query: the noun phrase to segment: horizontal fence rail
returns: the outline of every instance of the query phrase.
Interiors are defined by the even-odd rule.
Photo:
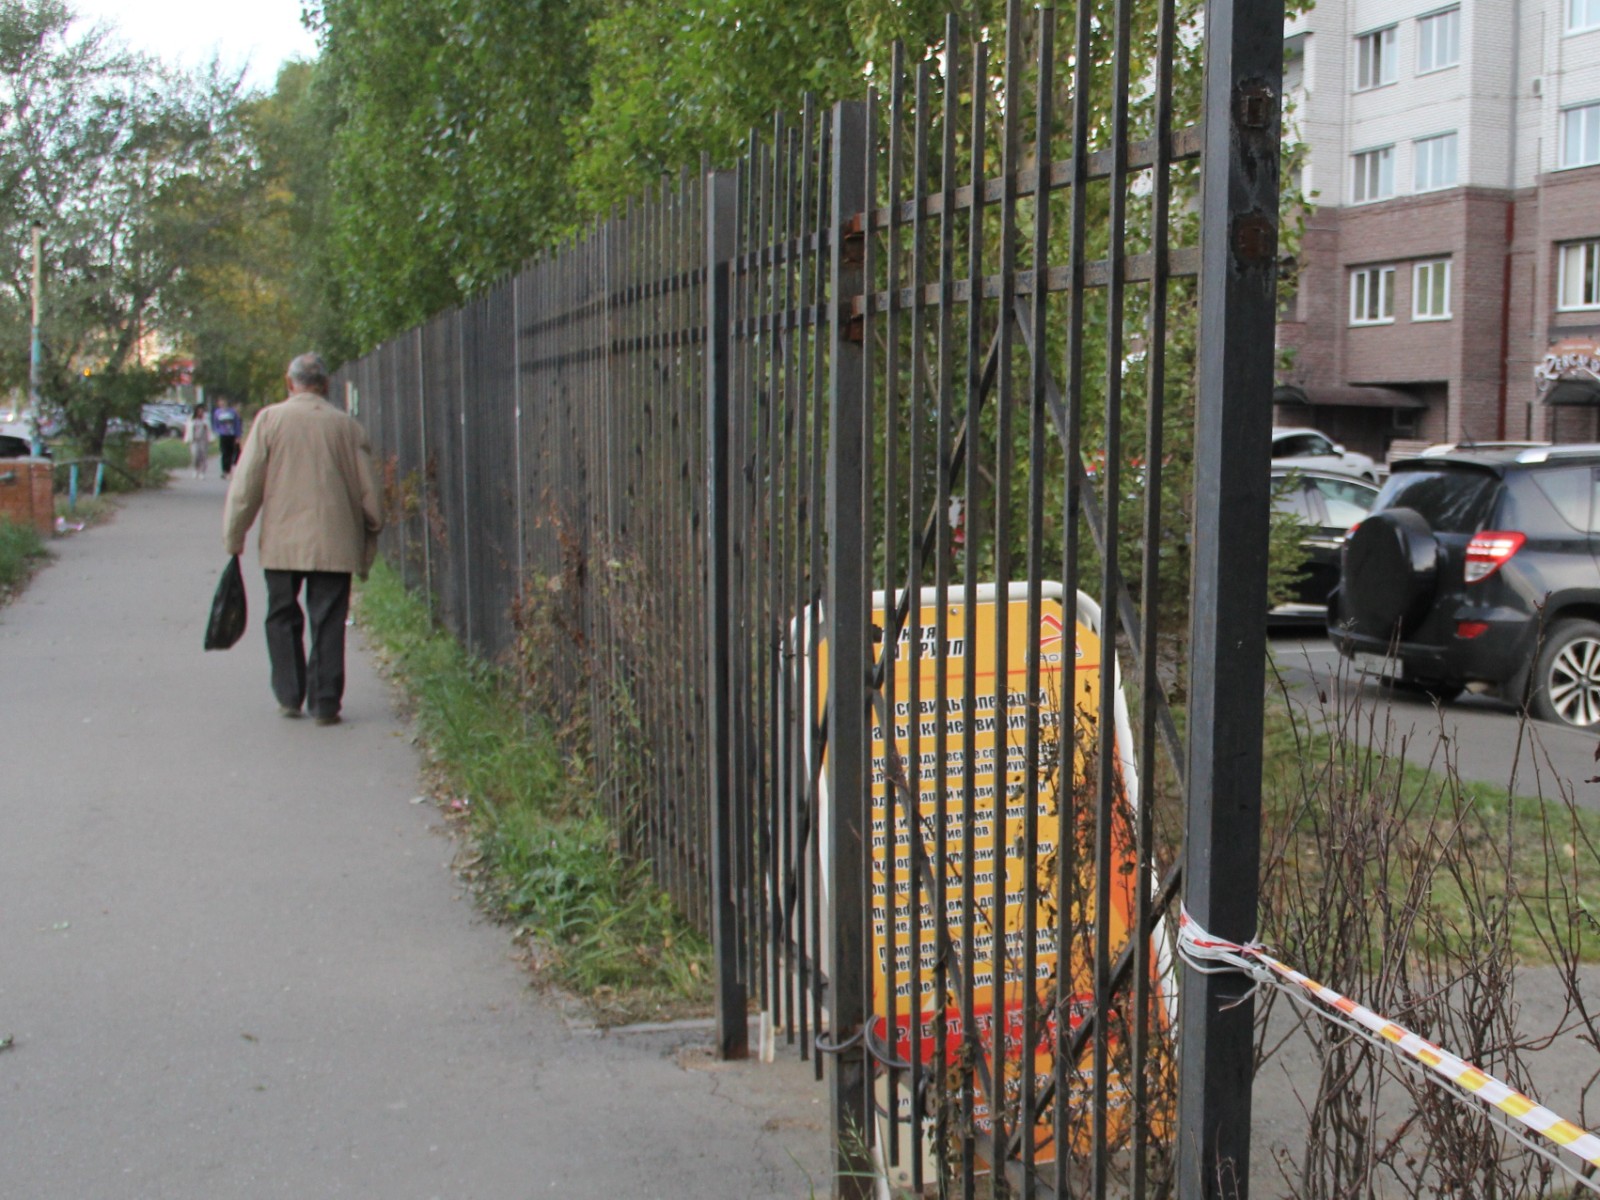
[[[928,51],[875,64],[868,94],[757,131],[732,169],[680,175],[530,263],[520,273],[344,367],[336,383],[372,435],[392,516],[383,550],[444,625],[483,656],[515,667],[546,708],[581,725],[621,843],[714,941],[721,1053],[801,1053],[828,1076],[839,1195],[1042,1196],[1247,1195],[1251,1005],[1236,974],[1176,977],[1171,945],[1179,894],[1208,929],[1241,942],[1254,933],[1267,507],[1282,3],[1086,0],[1067,17],[1012,4],[1004,24],[964,30],[953,17]]]

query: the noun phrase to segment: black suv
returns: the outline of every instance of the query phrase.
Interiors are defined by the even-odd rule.
[[[1466,688],[1494,691],[1547,720],[1579,728],[1600,725],[1600,464],[1600,444],[1473,452],[1469,450],[1396,462],[1369,515],[1351,532],[1344,546],[1341,581],[1329,605],[1330,638],[1341,653],[1374,672],[1449,701]]]

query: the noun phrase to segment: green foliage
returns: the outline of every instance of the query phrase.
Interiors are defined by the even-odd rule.
[[[543,722],[527,713],[504,676],[467,656],[452,639],[431,627],[424,606],[406,591],[395,574],[380,561],[360,595],[360,617],[379,639],[414,703],[417,729],[455,800],[464,806],[481,861],[483,893],[493,909],[508,919],[527,923],[555,953],[561,980],[590,996],[610,995],[613,1010],[636,1015],[664,1003],[702,998],[707,950],[651,881],[647,865],[625,864],[609,828]]]
[[[46,550],[38,534],[31,526],[18,524],[5,517],[0,517],[0,586],[13,586],[23,581],[36,563],[45,556]]]
[[[586,106],[589,58],[583,33],[592,7],[581,0],[323,0],[313,10],[324,44],[319,73],[331,87],[338,114],[331,146],[330,236],[324,264],[351,338],[363,348],[438,311],[508,271],[559,236],[577,217],[568,182],[565,118]]]
[[[169,302],[176,282],[206,249],[219,212],[216,181],[229,179],[242,151],[235,122],[236,83],[213,71],[177,72],[127,51],[102,27],[74,24],[70,11],[56,0],[0,0],[0,83],[7,119],[0,127],[0,239],[17,248],[28,247],[35,222],[43,227],[45,282],[42,318],[43,398],[85,447],[97,454],[112,420],[126,416],[149,381],[142,346],[145,334],[174,317]],[[20,252],[5,259],[0,274],[0,384],[21,385],[28,377],[32,255]]]
[[[330,308],[326,282],[315,266],[326,237],[325,141],[331,128],[326,87],[317,87],[317,70],[310,64],[290,63],[281,70],[272,94],[244,96],[238,111],[239,130],[251,153],[229,180],[215,182],[226,201],[210,239],[210,252],[185,274],[179,296],[185,340],[196,362],[195,381],[241,405],[269,403],[282,397],[284,368],[291,358],[313,346],[336,358],[351,351],[340,339]]]

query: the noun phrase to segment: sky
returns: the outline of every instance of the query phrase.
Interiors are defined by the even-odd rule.
[[[270,91],[281,63],[292,58],[313,58],[317,52],[314,37],[300,24],[301,0],[68,0],[69,6],[82,17],[99,20],[116,27],[124,41],[132,47],[184,66],[196,66],[218,53],[225,68],[247,68],[245,86]]]

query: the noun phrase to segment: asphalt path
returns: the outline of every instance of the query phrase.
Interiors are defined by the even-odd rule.
[[[522,1197],[798,1197],[826,1193],[826,1094],[805,1063],[715,1064],[703,1024],[600,1034],[528,984],[503,929],[481,919],[449,867],[454,848],[433,805],[418,802],[418,761],[389,689],[356,639],[343,726],[280,719],[267,686],[260,573],[246,560],[253,619],[244,641],[226,654],[201,651],[203,621],[219,569],[222,483],[214,477],[133,498],[111,524],[55,543],[56,559],[0,617],[0,1077],[0,1196],[8,1200],[208,1200],[335,1197],[504,1200]]]
[[[1386,686],[1353,670],[1323,635],[1276,632],[1269,643],[1271,662],[1289,695],[1305,711],[1316,715],[1360,705],[1367,715],[1381,715],[1391,746],[1402,747],[1407,761],[1437,769],[1452,766],[1464,780],[1504,786],[1517,794],[1550,798],[1569,796],[1586,808],[1600,808],[1600,763],[1596,759],[1600,734],[1527,719],[1513,706],[1494,697],[1465,694],[1449,704],[1437,705],[1422,694]]]

